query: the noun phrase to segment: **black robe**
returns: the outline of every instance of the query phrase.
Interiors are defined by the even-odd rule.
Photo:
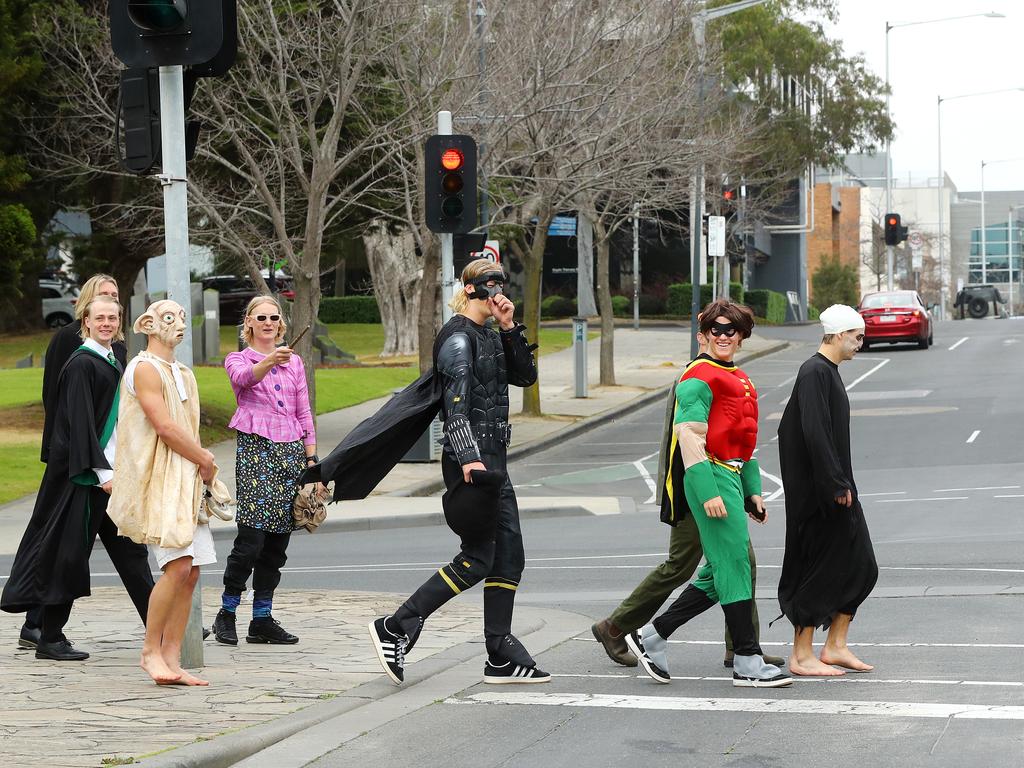
[[[57,379],[52,433],[47,464],[32,514],[0,598],[0,609],[9,612],[23,612],[39,605],[59,605],[90,594],[89,556],[100,524],[105,514],[109,497],[97,484],[93,468],[111,469],[101,446],[101,439],[112,412],[115,418],[120,370],[93,352],[80,349],[72,353]]]
[[[57,330],[52,337],[45,353],[42,386],[42,402],[44,410],[44,423],[41,447],[41,462],[47,462],[50,445],[58,402],[58,382],[61,372],[74,351],[82,345],[82,339],[80,335],[81,323],[77,320]],[[127,348],[123,342],[115,341],[112,345],[112,350],[123,371],[127,363]]]
[[[781,471],[785,494],[786,526],[785,554],[778,590],[779,603],[784,614],[797,627],[828,627],[837,611],[853,615],[876,584],[878,569],[853,474],[850,444],[850,403],[836,365],[818,352],[801,366],[778,430]],[[854,502],[849,509],[837,503],[834,499],[849,490]]]

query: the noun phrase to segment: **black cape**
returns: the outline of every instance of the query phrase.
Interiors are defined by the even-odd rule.
[[[10,612],[22,612],[39,605],[63,604],[90,594],[89,555],[107,505],[108,495],[97,486],[93,468],[111,468],[103,452],[101,438],[112,429],[111,417],[116,418],[116,402],[121,371],[93,352],[81,349],[72,353],[57,379],[53,427],[47,465],[31,516],[0,599],[0,609]]]
[[[443,326],[434,343],[434,358],[435,366],[384,404],[378,411],[355,427],[326,458],[306,469],[299,479],[300,484],[312,482],[334,483],[333,501],[365,498],[406,454],[427,429],[441,408],[443,389],[443,377],[435,373],[437,352],[448,337],[462,328],[459,323],[448,322]]]
[[[850,443],[850,405],[837,365],[818,352],[801,366],[779,427],[779,451],[786,510],[786,536],[784,560],[778,590],[781,610],[796,627],[828,627],[837,611],[853,615],[877,582],[878,569],[853,474]],[[834,498],[850,490],[854,502],[850,509],[837,504]]]
[[[44,423],[41,447],[41,462],[47,462],[50,445],[58,402],[58,382],[61,372],[74,351],[82,345],[82,339],[80,335],[81,324],[78,319],[57,330],[52,337],[45,353],[42,386],[42,400],[44,411]],[[124,342],[116,341],[112,343],[112,350],[123,370],[127,362],[127,350]]]

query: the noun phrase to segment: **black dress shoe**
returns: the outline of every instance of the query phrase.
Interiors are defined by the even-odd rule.
[[[41,638],[41,628],[37,627],[33,628],[26,624],[22,625],[18,642],[18,646],[22,648],[33,649],[37,648]]]
[[[300,638],[285,631],[277,621],[271,617],[253,619],[250,623],[246,640],[249,643],[288,644],[296,644]]]
[[[236,630],[236,615],[228,610],[221,608],[214,621],[212,630],[216,640],[221,643],[231,645],[238,645],[238,640]]]
[[[81,661],[89,658],[89,653],[74,649],[72,642],[63,637],[55,642],[48,642],[40,641],[36,648],[35,657],[38,659],[47,659],[61,661]]]

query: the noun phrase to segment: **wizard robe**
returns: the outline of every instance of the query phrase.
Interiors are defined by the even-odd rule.
[[[89,554],[107,508],[108,494],[99,487],[93,468],[112,469],[104,454],[104,447],[112,434],[116,420],[120,368],[93,351],[81,347],[72,354],[59,374],[48,461],[31,516],[0,599],[0,609],[9,612],[24,612],[36,606],[64,604],[90,594]]]
[[[878,568],[853,473],[850,443],[850,403],[836,364],[818,352],[801,366],[778,429],[781,472],[785,495],[786,521],[785,551],[778,592],[781,610],[796,627],[828,627],[837,612],[853,615],[877,582]],[[850,490],[853,502],[850,507],[841,506],[835,499]]]
[[[44,410],[44,424],[41,445],[41,462],[47,462],[58,403],[60,374],[70,357],[82,344],[82,338],[80,334],[81,320],[76,320],[59,329],[52,336],[45,353],[42,383],[42,402]],[[127,349],[124,342],[114,340],[111,347],[116,359],[123,370],[127,363]]]

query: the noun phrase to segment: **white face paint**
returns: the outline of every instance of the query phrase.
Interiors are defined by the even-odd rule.
[[[852,360],[861,347],[864,339],[864,328],[859,328],[843,332],[838,336],[840,355],[840,360]]]

